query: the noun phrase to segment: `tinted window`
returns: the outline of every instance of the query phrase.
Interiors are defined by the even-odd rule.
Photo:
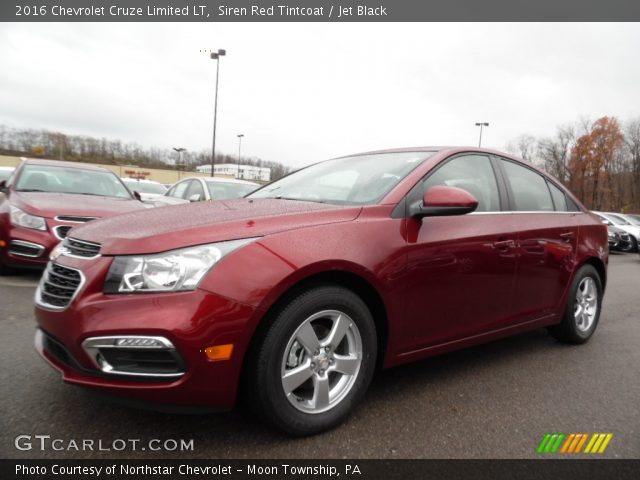
[[[554,209],[551,197],[547,183],[541,175],[530,169],[505,160],[501,160],[503,166],[512,191],[515,211],[553,211]]]
[[[185,198],[191,200],[194,195],[198,195],[198,200],[196,201],[201,201],[206,199],[202,185],[200,181],[196,180],[191,180],[189,188]]]
[[[440,167],[424,181],[424,192],[435,185],[451,186],[463,189],[472,194],[479,202],[477,211],[500,211],[500,206],[498,188],[495,176],[489,158],[482,155],[467,155],[452,159]]]
[[[211,199],[216,200],[239,198],[243,197],[256,189],[257,186],[249,184],[242,184],[218,182],[207,182],[207,184]]]
[[[566,197],[564,193],[558,188],[554,185],[548,181],[548,185],[552,196],[556,211],[569,211],[568,207]]]
[[[614,220],[617,224],[624,225],[630,225],[630,222],[619,216],[614,214],[608,214],[608,217]]]
[[[131,194],[115,174],[107,171],[91,170],[81,168],[47,165],[27,164],[21,170],[16,186],[16,191],[47,192],[104,196],[126,198],[131,198]]]
[[[184,199],[185,197],[186,190],[190,182],[191,181],[185,181],[177,184],[172,187],[167,194],[167,195],[175,198],[179,198]]]

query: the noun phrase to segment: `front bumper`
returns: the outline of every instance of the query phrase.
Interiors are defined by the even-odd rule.
[[[3,239],[5,245],[0,248],[0,259],[4,265],[13,267],[41,269],[45,267],[48,260],[49,253],[60,241],[50,230],[44,231],[12,226],[6,232]]]
[[[229,408],[235,403],[244,354],[249,344],[252,327],[262,313],[257,309],[202,290],[167,294],[136,294],[106,295],[96,290],[90,282],[68,308],[62,311],[53,311],[36,305],[35,312],[39,327],[35,337],[35,347],[42,357],[62,374],[63,380],[68,383],[100,390],[104,393],[123,396],[145,402],[200,407]],[[163,337],[171,342],[183,363],[184,374],[163,378],[151,376],[128,376],[106,373],[99,369],[96,362],[82,345],[87,338],[125,335]],[[207,346],[233,344],[233,354],[229,360],[212,362],[203,351]]]

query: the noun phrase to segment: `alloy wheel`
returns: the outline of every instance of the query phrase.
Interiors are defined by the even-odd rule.
[[[283,390],[288,400],[296,409],[305,413],[316,414],[330,410],[342,401],[351,390],[358,376],[362,362],[362,337],[353,319],[345,313],[337,310],[323,310],[312,315],[303,321],[290,338],[284,351],[281,369],[281,381]]]

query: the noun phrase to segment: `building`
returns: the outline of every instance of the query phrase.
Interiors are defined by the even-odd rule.
[[[214,175],[223,175],[241,179],[265,182],[270,182],[270,168],[253,166],[254,165],[241,165],[226,163],[214,165]],[[201,165],[196,167],[196,171],[200,173],[211,174],[211,165],[207,164],[208,165]]]

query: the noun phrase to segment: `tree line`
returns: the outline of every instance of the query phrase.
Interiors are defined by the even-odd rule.
[[[197,152],[185,151],[180,155],[171,149],[145,148],[136,143],[127,143],[117,140],[80,135],[72,135],[40,129],[16,128],[0,124],[0,155],[21,156],[93,163],[120,165],[135,165],[140,167],[174,169],[193,171],[197,165],[209,164],[211,160],[211,152],[204,150]],[[271,168],[271,180],[276,180],[291,171],[287,166],[275,161],[266,161],[254,157],[250,158],[216,152],[215,163],[231,163]]]
[[[553,137],[537,138],[531,135],[523,135],[508,143],[507,150],[544,169],[569,188],[589,209],[596,210],[629,213],[640,212],[640,118],[621,123],[616,117],[605,116],[593,121],[585,119],[557,127]]]

